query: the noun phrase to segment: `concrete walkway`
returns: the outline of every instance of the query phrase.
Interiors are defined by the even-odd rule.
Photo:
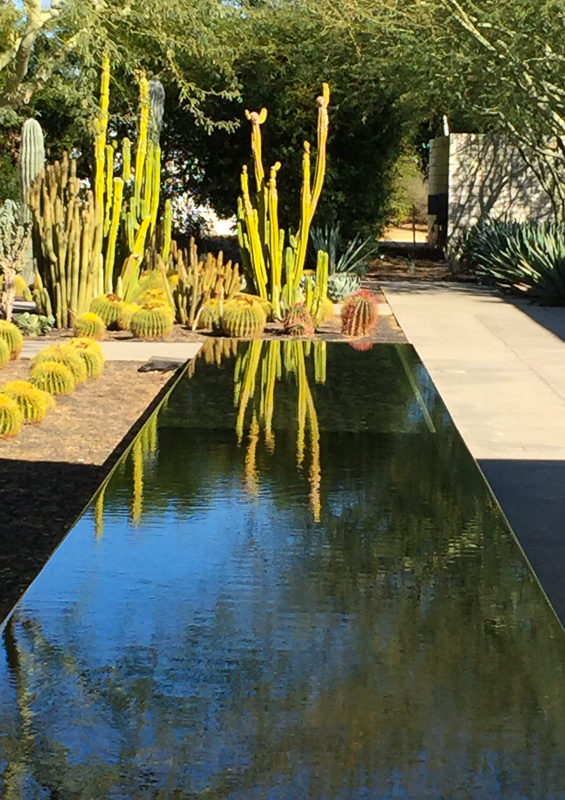
[[[454,284],[423,284],[389,283],[382,286],[391,308],[409,341],[413,344],[426,366],[467,445],[485,474],[562,621],[565,615],[565,308],[537,309],[527,304],[515,305],[488,291]]]

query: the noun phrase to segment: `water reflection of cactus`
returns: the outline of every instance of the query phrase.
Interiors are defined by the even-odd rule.
[[[296,453],[297,467],[304,465],[307,430],[309,434],[310,460],[309,476],[310,490],[310,504],[315,520],[319,521],[321,504],[320,497],[320,452],[318,420],[308,377],[307,360],[314,352],[314,372],[316,382],[324,383],[326,372],[326,346],[324,342],[283,341],[282,346],[280,341],[265,342],[255,339],[245,352],[238,352],[235,369],[234,402],[238,410],[236,425],[236,433],[240,444],[244,437],[246,422],[250,417],[246,459],[246,487],[251,494],[256,494],[258,490],[256,464],[257,447],[262,430],[266,449],[272,454],[275,449],[275,435],[273,429],[273,420],[277,382],[283,378],[283,368],[286,376],[294,375],[297,387],[297,432]]]

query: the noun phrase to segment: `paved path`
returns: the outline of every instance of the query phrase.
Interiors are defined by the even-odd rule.
[[[467,445],[483,470],[561,619],[565,619],[565,308],[537,309],[526,304],[517,306],[488,291],[451,284],[422,284],[388,283],[381,287],[407,338],[415,347],[430,373]]]

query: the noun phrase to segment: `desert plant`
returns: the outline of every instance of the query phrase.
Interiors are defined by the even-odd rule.
[[[105,359],[100,345],[96,342],[88,338],[79,337],[69,340],[68,347],[73,348],[83,360],[85,363],[88,378],[96,378],[100,376],[103,370]]]
[[[305,305],[296,303],[290,306],[283,319],[283,326],[285,333],[290,335],[311,336],[314,334],[314,322],[310,313]]]
[[[334,316],[334,305],[332,301],[329,296],[324,299],[322,306],[320,323],[332,322]]]
[[[339,302],[346,297],[352,294],[360,288],[361,282],[359,276],[353,273],[336,273],[329,275],[328,282],[328,297],[334,302]]]
[[[0,370],[10,361],[11,356],[9,347],[7,343],[4,339],[0,338]]]
[[[231,337],[244,338],[258,336],[263,332],[266,324],[266,315],[263,306],[254,296],[240,295],[239,296],[225,303],[221,320],[221,325],[225,334]]]
[[[44,335],[51,331],[55,321],[53,317],[46,317],[42,315],[32,314],[28,312],[24,312],[13,316],[13,321],[25,336],[35,337]]]
[[[168,305],[164,305],[150,304],[150,307],[142,307],[132,317],[130,325],[130,330],[136,337],[148,340],[154,340],[162,338],[171,332],[173,328],[174,320],[173,313]]]
[[[17,359],[23,346],[23,336],[15,324],[7,321],[8,320],[0,320],[0,338],[6,342],[10,351],[10,356],[12,360]]]
[[[198,330],[217,330],[220,326],[219,304],[217,300],[209,300],[205,305],[201,307],[196,319],[194,327]]]
[[[540,303],[552,305],[565,305],[565,224],[557,222],[511,222],[500,220],[483,220],[472,227],[463,239],[460,258],[468,263],[478,274],[505,290],[524,294]]]
[[[130,331],[131,321],[136,312],[140,310],[141,306],[136,303],[126,303],[124,302],[120,310],[117,320],[117,328],[122,331]]]
[[[20,174],[22,209],[22,221],[29,224],[32,218],[28,205],[28,198],[31,187],[45,167],[45,152],[43,132],[40,124],[34,119],[27,119],[22,126],[20,156]]]
[[[344,243],[340,231],[340,223],[336,222],[323,228],[312,228],[311,239],[315,252],[322,250],[328,253],[329,259],[329,275],[345,273],[363,276],[367,268],[367,260],[376,256],[379,249],[378,244],[370,238],[361,239],[360,235],[356,235],[350,242]]]
[[[90,305],[90,312],[99,316],[107,328],[116,327],[119,316],[123,306],[123,299],[114,293],[109,293],[93,298]]]
[[[326,150],[329,122],[328,109],[330,92],[328,84],[323,83],[322,95],[317,100],[318,108],[317,155],[313,184],[311,177],[310,154],[310,143],[304,142],[302,177],[302,197],[300,222],[296,236],[289,235],[288,244],[285,248],[285,231],[279,228],[278,211],[277,175],[281,165],[278,161],[271,168],[268,180],[265,174],[262,158],[261,126],[267,118],[267,111],[264,107],[260,113],[246,111],[246,115],[252,126],[251,143],[254,167],[256,203],[253,202],[250,192],[247,166],[243,167],[241,177],[241,196],[238,203],[238,236],[245,273],[259,296],[270,301],[274,318],[280,319],[282,313],[281,300],[287,306],[296,301],[304,268],[311,225],[321,193],[326,169]]]
[[[31,292],[28,286],[26,281],[21,274],[16,274],[14,281],[14,288],[16,297],[21,297],[27,301],[31,301],[32,297]]]
[[[87,312],[76,317],[74,323],[74,333],[75,337],[82,337],[95,340],[102,339],[106,330],[106,326],[100,316],[93,312]]]
[[[374,294],[367,290],[359,290],[346,299],[341,313],[342,323],[342,333],[349,336],[365,336],[373,332],[377,323],[378,309],[377,300]]]
[[[0,275],[2,279],[2,285],[0,295],[0,310],[5,320],[11,319],[13,305],[16,295],[16,288],[15,283],[17,275],[21,272],[24,265],[26,248],[29,241],[28,226],[20,224],[20,211],[16,203],[11,200],[6,200],[0,207]]]
[[[0,437],[3,438],[17,435],[20,431],[23,420],[23,416],[17,403],[11,398],[0,393]]]
[[[47,392],[52,395],[66,395],[70,394],[74,391],[76,384],[75,380],[71,371],[65,364],[58,361],[44,361],[33,366],[30,376],[30,381],[34,386]]]
[[[85,382],[87,378],[87,372],[85,363],[75,349],[66,345],[52,345],[43,349],[32,358],[31,365],[32,370],[37,365],[46,362],[58,362],[63,364],[71,371],[76,385]]]
[[[2,389],[2,393],[16,402],[22,414],[24,423],[40,423],[45,417],[47,412],[54,404],[53,397],[48,393],[38,388],[28,381],[23,381],[20,380],[7,383]]]

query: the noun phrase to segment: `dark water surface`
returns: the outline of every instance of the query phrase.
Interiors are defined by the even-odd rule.
[[[365,353],[345,345],[253,342],[209,365],[201,357],[141,434],[130,453],[28,591],[5,626],[0,651],[0,796],[9,800],[225,798],[232,800],[450,798],[565,798],[565,635],[417,356],[409,346],[380,345]]]

